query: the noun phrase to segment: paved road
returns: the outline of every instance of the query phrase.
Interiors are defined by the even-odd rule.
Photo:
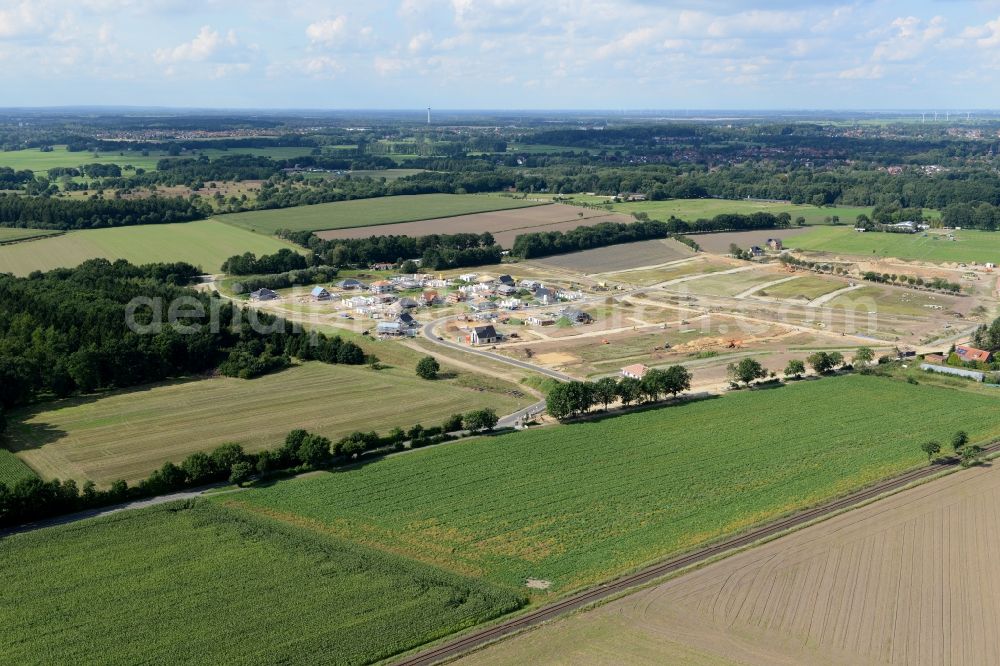
[[[139,509],[175,501],[198,498],[208,491],[219,488],[228,484],[218,483],[212,485],[180,492],[93,509],[73,513],[15,527],[0,530],[0,538],[16,534],[70,523],[86,519],[104,516],[124,511]],[[237,488],[226,492],[238,492]]]
[[[571,596],[563,600],[516,617],[494,626],[474,631],[438,646],[402,659],[396,666],[426,666],[450,659],[491,642],[556,618],[594,603],[630,591],[685,568],[701,563],[733,550],[748,546],[762,539],[774,536],[790,529],[853,507],[911,483],[950,468],[958,467],[956,463],[924,467],[874,485],[842,498],[771,523],[724,541],[683,556],[667,560],[635,573]],[[988,453],[1000,450],[1000,444],[986,448]]]

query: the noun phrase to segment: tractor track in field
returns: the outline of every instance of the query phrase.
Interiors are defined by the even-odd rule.
[[[472,632],[421,652],[403,658],[396,662],[397,666],[427,666],[451,659],[483,646],[521,631],[555,619],[600,601],[638,589],[663,577],[735,550],[747,547],[763,539],[779,535],[783,532],[852,508],[913,483],[944,471],[957,468],[959,463],[954,461],[921,468],[896,476],[835,500],[797,513],[693,552],[663,561],[636,572],[572,595],[564,599],[486,628]],[[985,448],[985,454],[1000,452],[1000,443]]]

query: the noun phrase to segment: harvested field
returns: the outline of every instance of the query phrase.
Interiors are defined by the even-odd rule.
[[[562,663],[585,664],[715,663],[767,664],[991,664],[1000,662],[1000,634],[991,630],[1000,614],[1000,577],[995,568],[996,543],[1000,542],[1000,468],[995,465],[956,473],[855,510],[619,600],[508,640],[466,658],[462,664]]]
[[[393,224],[389,226],[380,223],[321,231],[317,235],[324,239],[345,238],[364,238],[374,235],[396,235],[423,236],[433,234],[490,232],[503,247],[511,247],[517,235],[537,231],[567,231],[582,226],[588,226],[604,222],[614,222],[629,223],[635,220],[629,216],[557,204],[550,204],[510,210],[498,210],[466,215],[460,215]],[[497,198],[489,201],[506,201]]]
[[[742,271],[725,274],[721,273],[691,280],[667,287],[670,291],[717,296],[734,296],[755,286],[769,283],[787,276],[765,268],[759,269]]]
[[[966,312],[977,304],[975,299],[959,297],[898,287],[879,286],[868,283],[860,288],[837,297],[828,303],[829,307],[860,311],[869,311],[887,314],[927,317],[941,317],[952,311]]]
[[[776,238],[783,239],[784,245],[789,246],[788,239],[810,231],[808,228],[791,228],[754,231],[710,233],[704,234],[691,234],[690,236],[704,251],[719,254],[728,254],[730,244],[734,243],[745,250],[753,245],[764,246],[768,238]]]
[[[393,196],[328,203],[273,210],[265,210],[223,215],[217,219],[236,226],[262,233],[272,234],[279,229],[289,229],[297,231],[310,231],[364,228],[423,220],[434,221],[441,217],[446,220],[475,213],[540,206],[536,202],[484,195],[425,194]],[[369,230],[356,235],[337,236],[323,235],[324,238],[339,237],[364,237],[380,234],[408,234],[396,225],[389,229]],[[449,233],[444,228],[424,233]],[[458,232],[470,230],[454,227]]]
[[[695,252],[684,244],[672,239],[643,241],[616,245],[538,259],[534,261],[547,266],[578,271],[589,274],[619,271],[648,266],[655,266],[695,256]]]
[[[510,413],[534,400],[526,395],[519,398],[509,395],[518,387],[490,379],[496,390],[481,390],[481,382],[467,389],[468,373],[434,383],[433,391],[408,368],[393,368],[376,372],[365,367],[326,365],[314,362],[252,380],[217,378],[157,384],[114,392],[101,397],[84,397],[37,405],[10,413],[8,446],[45,478],[91,480],[106,485],[119,478],[135,482],[167,461],[179,462],[190,453],[209,450],[225,442],[238,442],[250,451],[276,447],[291,429],[302,428],[336,439],[357,430],[385,432],[395,426],[410,427],[419,421],[428,427],[455,413],[491,405],[500,414]]]

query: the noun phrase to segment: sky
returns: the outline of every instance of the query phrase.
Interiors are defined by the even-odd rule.
[[[732,109],[1000,109],[1000,0],[872,0],[847,3],[780,0],[659,2],[647,0],[0,0],[0,107],[102,105],[243,108],[380,109]]]

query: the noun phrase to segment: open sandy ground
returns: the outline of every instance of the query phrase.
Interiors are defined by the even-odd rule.
[[[1000,465],[959,472],[842,515],[590,611],[559,621],[493,646],[460,662],[466,664],[911,664],[1000,664],[1000,635],[994,629],[1000,617],[1000,572],[995,565],[995,555],[1000,549],[1000,469]]]

